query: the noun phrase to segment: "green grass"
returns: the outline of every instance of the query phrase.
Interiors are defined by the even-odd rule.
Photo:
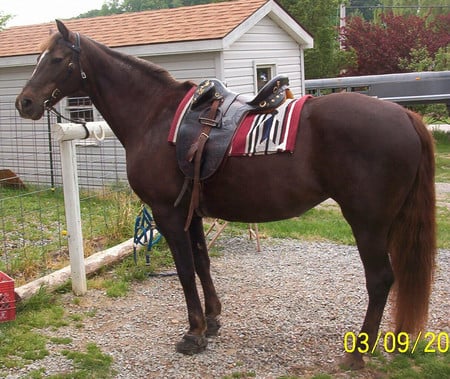
[[[86,352],[63,350],[62,354],[68,358],[73,360],[76,372],[64,375],[58,375],[58,378],[77,378],[84,379],[86,378],[105,379],[113,377],[114,372],[111,368],[113,361],[112,357],[106,354],[102,353],[100,349],[93,343],[88,343],[86,346]]]
[[[434,132],[433,134],[436,141],[436,182],[446,183],[450,183],[450,133],[438,132]],[[437,207],[437,217],[438,229],[437,233],[438,237],[438,246],[442,248],[450,248],[450,209],[447,207]],[[450,201],[450,194],[445,197],[449,203]]]
[[[395,353],[388,356],[382,354],[378,352],[373,355],[368,365],[368,369],[378,372],[382,378],[395,379],[433,379],[450,378],[450,351],[447,347],[443,346],[439,353],[436,345],[430,346],[429,343],[432,340],[423,340],[418,344],[414,353],[408,352],[403,354]],[[431,348],[437,352],[426,352]]]
[[[113,271],[106,267],[88,280],[88,288],[104,289],[107,296],[114,298],[125,296],[129,290],[129,286],[131,282],[142,281],[146,280],[148,276],[162,270],[169,269],[174,272],[174,265],[171,253],[165,240],[161,239],[156,246],[155,244],[150,253],[150,264],[146,264],[146,248],[138,250],[135,263],[134,256],[129,256],[115,265]]]
[[[436,141],[436,171],[435,182],[450,183],[450,133],[447,133],[438,131],[433,133],[434,137]]]
[[[266,223],[258,225],[259,231],[261,237],[291,238],[312,241],[330,241],[340,244],[355,245],[355,241],[350,227],[343,217],[338,208],[327,207],[325,208],[315,208],[298,217],[287,220]],[[438,228],[437,237],[437,244],[439,248],[450,248],[450,210],[445,207],[438,207],[437,212],[437,224]],[[247,229],[247,224],[237,223],[233,223],[226,229],[232,233],[242,233]]]
[[[112,358],[108,355],[102,353],[96,345],[86,344],[87,352],[68,352],[62,348],[73,341],[69,337],[57,338],[47,335],[44,329],[55,329],[78,322],[89,315],[78,314],[69,316],[65,311],[56,294],[50,294],[42,288],[38,293],[29,299],[17,304],[16,320],[5,323],[0,323],[0,377],[5,377],[8,369],[13,368],[20,369],[33,362],[37,362],[50,354],[47,345],[50,343],[61,346],[61,354],[74,361],[75,369],[69,374],[61,374],[53,378],[103,378],[112,377],[113,372],[111,368]],[[43,369],[34,370],[28,377],[33,378],[43,378]]]
[[[450,209],[446,207],[437,207],[437,246],[440,248],[450,249]]]
[[[256,377],[256,373],[252,371],[253,372],[235,372],[230,375],[228,375],[221,378],[223,379],[247,379],[254,378]]]
[[[16,279],[17,286],[68,264],[68,252],[62,189],[55,190],[29,187],[25,190],[14,190],[0,187],[0,243],[0,270],[7,272]],[[88,256],[95,252],[114,245],[132,236],[133,219],[137,215],[140,204],[135,195],[128,189],[118,188],[109,188],[100,192],[80,193],[85,256]]]
[[[437,379],[450,378],[450,351],[439,353],[425,353],[426,348],[426,344],[423,340],[418,346],[414,353],[394,353],[388,354],[377,351],[371,355],[364,369],[356,371],[338,372],[338,377],[355,378],[401,379]],[[334,374],[318,373],[313,376],[306,378],[315,379],[331,379],[335,377]],[[281,376],[276,379],[303,379],[306,377],[290,376]]]
[[[450,118],[447,111],[446,106],[445,104],[433,104],[435,105],[427,106],[429,112],[421,112],[417,109],[416,111],[424,115],[423,119],[424,121],[427,125],[440,124],[450,124]]]
[[[307,212],[303,215],[292,219],[275,222],[260,224],[258,229],[261,233],[280,238],[290,238],[308,240],[332,241],[341,244],[353,245],[355,241],[350,227],[343,217],[339,209],[316,208]]]

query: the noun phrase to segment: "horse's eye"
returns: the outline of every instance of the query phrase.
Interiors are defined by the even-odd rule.
[[[63,60],[63,58],[57,57],[53,58],[52,58],[51,62],[55,64],[61,63]]]

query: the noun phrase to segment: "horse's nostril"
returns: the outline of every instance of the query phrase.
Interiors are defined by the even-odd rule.
[[[27,98],[23,98],[21,101],[21,105],[22,109],[26,109],[30,107],[31,107],[32,103],[32,100]]]

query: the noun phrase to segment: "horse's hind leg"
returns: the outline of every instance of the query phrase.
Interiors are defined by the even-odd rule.
[[[207,327],[206,336],[216,336],[221,325],[220,326],[219,316],[221,312],[221,304],[218,298],[210,273],[210,260],[207,249],[203,227],[202,219],[198,217],[194,217],[191,223],[189,230],[190,234],[195,267],[196,272],[200,279],[204,293],[205,303],[205,312]]]
[[[394,277],[387,251],[387,232],[375,232],[369,225],[360,229],[353,227],[353,231],[355,236],[360,255],[364,268],[366,280],[366,285],[369,301],[363,325],[358,336],[358,340],[355,351],[347,355],[343,361],[343,365],[352,369],[358,369],[364,367],[363,354],[372,352],[375,348],[374,346],[377,341],[378,332],[390,289],[394,281]]]

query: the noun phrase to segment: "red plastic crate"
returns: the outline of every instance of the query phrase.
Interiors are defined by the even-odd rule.
[[[10,321],[15,319],[15,301],[14,284],[14,280],[4,273],[0,271],[0,322]]]

